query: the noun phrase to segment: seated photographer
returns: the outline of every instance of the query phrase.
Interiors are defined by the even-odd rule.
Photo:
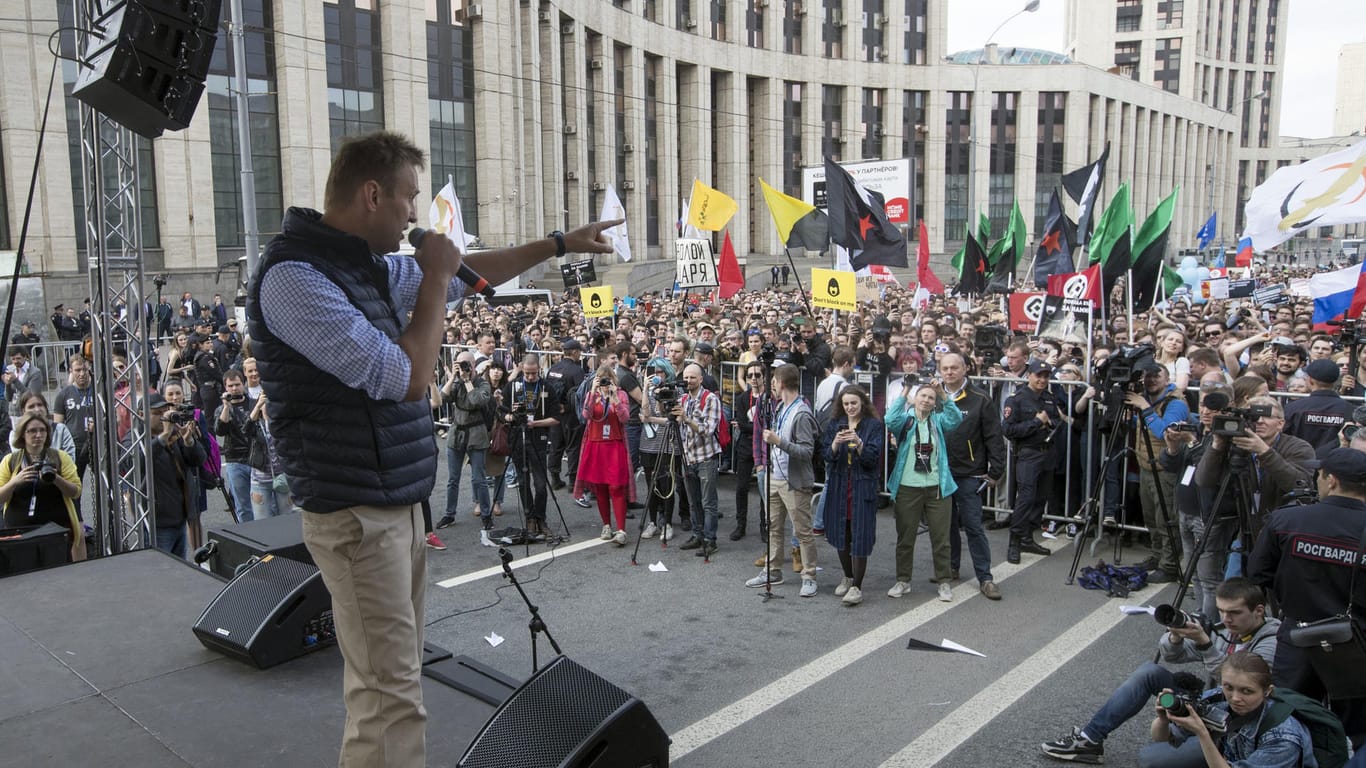
[[[1265,618],[1266,598],[1262,589],[1247,579],[1235,578],[1223,582],[1215,592],[1221,624],[1210,627],[1204,626],[1202,617],[1172,610],[1170,606],[1160,606],[1158,610],[1172,614],[1157,616],[1170,622],[1158,643],[1160,657],[1168,664],[1201,662],[1211,682],[1216,678],[1221,663],[1232,653],[1243,652],[1262,657],[1268,665],[1275,656],[1280,621]],[[1087,724],[1041,746],[1044,754],[1059,760],[1097,764],[1103,762],[1105,739],[1124,723],[1141,712],[1149,699],[1178,685],[1176,673],[1155,663],[1148,662],[1139,667],[1109,698]]]
[[[1194,482],[1202,488],[1216,489],[1230,469],[1230,447],[1247,454],[1256,482],[1252,490],[1253,537],[1271,511],[1281,506],[1281,500],[1284,495],[1311,481],[1312,471],[1307,463],[1314,458],[1314,449],[1302,439],[1282,433],[1285,422],[1281,404],[1273,398],[1263,396],[1250,398],[1245,409],[1222,410],[1215,418],[1216,422],[1225,422],[1241,416],[1244,425],[1243,436],[1225,436],[1217,426],[1211,444],[1197,467]]]
[[[80,496],[81,484],[72,458],[64,452],[50,447],[51,428],[45,416],[34,412],[26,412],[18,418],[11,441],[16,450],[0,463],[0,503],[4,504],[3,522],[5,527],[38,526],[51,522],[66,528],[71,532],[70,560],[74,562],[86,559],[84,531],[72,500]]]
[[[1291,706],[1275,699],[1269,666],[1261,656],[1248,652],[1235,652],[1220,667],[1221,691],[1210,691],[1198,699],[1164,692],[1170,696],[1159,701],[1151,728],[1152,743],[1141,748],[1138,761],[1141,768],[1199,766],[1226,768],[1235,765],[1262,768],[1297,768],[1316,765],[1310,731],[1295,717]],[[1224,730],[1213,734],[1206,720],[1224,724]]]

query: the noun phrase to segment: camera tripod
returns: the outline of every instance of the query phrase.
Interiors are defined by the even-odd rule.
[[[530,447],[529,443],[532,437],[528,421],[531,411],[523,409],[520,415],[516,416],[521,461],[517,467],[518,474],[523,476],[519,479],[518,498],[522,521],[524,547],[529,553],[529,545],[533,536],[528,527],[530,511],[528,507],[534,505],[534,471],[530,463],[533,454],[540,454],[538,450]],[[563,536],[552,536],[550,543],[557,544],[572,537],[556,494],[547,475],[544,479],[545,491],[557,510],[564,532]],[[546,456],[542,453],[539,458],[544,472],[549,473],[545,466]],[[543,539],[538,536],[538,541]]]
[[[669,416],[661,429],[661,449],[656,455],[654,470],[648,478],[648,494],[645,511],[640,516],[635,545],[629,562],[633,565],[638,565],[637,557],[643,537],[644,529],[650,518],[649,508],[656,495],[666,503],[659,524],[659,534],[662,548],[668,548],[667,531],[671,526],[673,501],[678,491],[678,478],[674,470],[677,453],[677,420]],[[667,462],[669,483],[667,492],[660,493],[659,477]]]
[[[1226,469],[1211,503],[1202,516],[1203,535],[1198,540],[1194,551],[1187,554],[1189,561],[1183,570],[1180,583],[1171,604],[1180,606],[1198,570],[1198,564],[1212,542],[1224,541],[1219,545],[1227,555],[1233,539],[1226,527],[1231,523],[1236,524],[1238,534],[1241,539],[1244,553],[1250,553],[1256,534],[1252,527],[1253,517],[1251,504],[1252,493],[1248,485],[1247,473],[1249,458],[1246,452],[1230,444]],[[1221,517],[1219,512],[1225,495],[1232,491],[1236,516],[1230,517]]]
[[[1138,414],[1132,406],[1121,401],[1113,406],[1118,413],[1102,454],[1103,458],[1091,492],[1082,506],[1083,525],[1076,538],[1074,555],[1065,584],[1070,585],[1074,582],[1084,554],[1084,542],[1098,521],[1102,520],[1104,511],[1100,506],[1102,493],[1110,464],[1136,454],[1136,448],[1129,448],[1127,444],[1130,432],[1136,429],[1141,432],[1148,459],[1151,464],[1156,464],[1156,455],[1152,447],[1151,434],[1144,425],[1138,423]],[[1155,483],[1155,490],[1160,510],[1164,518],[1168,536],[1179,540],[1179,531],[1173,518],[1169,515],[1166,499],[1160,483]],[[1117,536],[1115,540],[1113,561],[1119,562],[1122,552],[1122,538]],[[1121,489],[1125,482],[1121,478]],[[1101,537],[1097,533],[1097,543]]]
[[[765,444],[765,463],[759,512],[759,533],[765,542],[764,563],[765,582],[762,597],[765,603],[773,599],[784,599],[784,596],[772,592],[772,566],[771,557],[773,553],[771,547],[770,496],[772,480],[772,471],[771,446]],[[772,394],[767,389],[760,396],[759,404],[756,410],[762,414],[765,429],[771,428],[776,411],[776,407]]]

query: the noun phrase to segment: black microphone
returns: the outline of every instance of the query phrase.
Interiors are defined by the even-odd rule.
[[[474,290],[487,298],[493,298],[497,293],[488,281],[462,262],[457,274],[459,279]],[[410,244],[416,249],[421,247],[421,243],[429,230],[419,227],[415,227],[410,230],[407,238]]]

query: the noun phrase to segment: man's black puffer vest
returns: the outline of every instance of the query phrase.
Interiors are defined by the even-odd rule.
[[[427,498],[433,489],[437,460],[430,407],[425,398],[411,402],[377,401],[324,372],[272,334],[263,318],[259,303],[262,277],[275,265],[285,261],[304,261],[337,285],[370,322],[392,339],[399,338],[401,325],[390,295],[386,261],[372,255],[366,241],[321,224],[319,212],[291,207],[284,218],[282,233],[270,242],[248,289],[247,319],[275,441],[295,503],[309,512],[324,513],[356,505],[389,506],[415,504]],[[310,297],[297,298],[306,305]]]

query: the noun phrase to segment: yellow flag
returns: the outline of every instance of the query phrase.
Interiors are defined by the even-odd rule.
[[[580,294],[585,317],[592,318],[610,317],[614,315],[613,291],[610,285],[598,287],[580,287]]]
[[[857,280],[854,272],[817,268],[813,268],[811,278],[813,306],[842,310],[855,310],[857,306]]]
[[[738,205],[734,199],[695,180],[692,191],[688,216],[688,224],[696,229],[708,231],[718,231],[724,228],[738,210]]]
[[[812,205],[783,193],[767,184],[761,177],[760,180],[761,188],[766,202],[779,234],[781,241],[785,244],[789,242],[794,224],[803,217],[815,209]]]

